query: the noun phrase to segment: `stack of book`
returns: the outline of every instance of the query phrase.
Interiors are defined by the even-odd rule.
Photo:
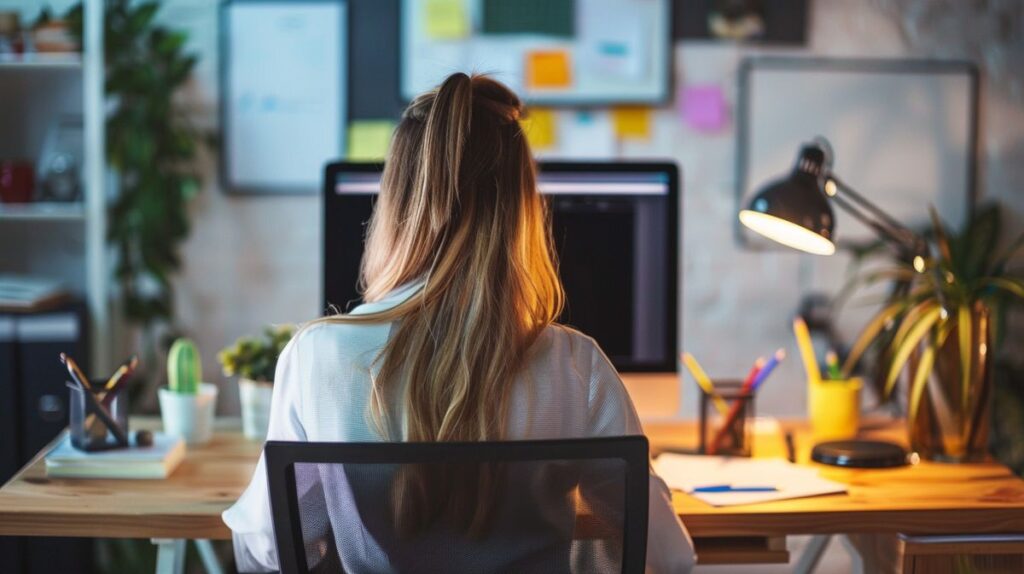
[[[153,446],[116,449],[97,452],[84,452],[72,446],[70,436],[66,434],[62,439],[45,457],[47,477],[108,478],[135,479],[163,479],[170,475],[185,457],[185,444],[181,438],[154,433]]]

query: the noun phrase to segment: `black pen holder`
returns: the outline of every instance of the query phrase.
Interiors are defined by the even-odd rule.
[[[77,385],[68,383],[70,392],[69,409],[69,423],[72,446],[83,451],[99,451],[128,446],[119,442],[116,435],[98,412],[98,405],[104,405],[111,421],[119,425],[126,438],[128,434],[128,400],[118,394],[110,398],[109,402],[104,403],[103,398],[105,393],[86,391]],[[87,393],[91,393],[95,401],[91,400]]]
[[[742,381],[723,381],[715,383],[715,395],[710,395],[701,389],[700,404],[699,453],[730,456],[741,456],[748,457],[752,455],[753,435],[753,423],[755,416],[755,395],[741,393]],[[725,413],[720,412],[724,407]]]

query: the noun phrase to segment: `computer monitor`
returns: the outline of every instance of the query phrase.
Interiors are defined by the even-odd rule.
[[[566,308],[559,320],[594,338],[620,372],[676,372],[678,310],[679,174],[674,163],[571,163],[540,161],[538,165],[538,187],[549,203],[561,277],[566,291]],[[323,307],[349,310],[361,301],[357,286],[366,228],[379,187],[382,164],[337,162],[326,166],[323,194],[324,250]]]

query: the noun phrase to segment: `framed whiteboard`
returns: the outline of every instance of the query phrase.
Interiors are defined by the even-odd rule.
[[[243,193],[316,193],[321,184],[323,165],[344,155],[347,57],[347,6],[343,0],[225,0],[220,8],[220,120],[223,137],[220,168],[222,184],[226,190]]]
[[[407,101],[439,84],[453,72],[487,73],[504,83],[529,103],[548,105],[658,104],[669,101],[671,93],[672,46],[671,31],[672,0],[401,0],[400,86],[402,98]],[[541,85],[531,84],[532,70],[539,55],[554,56],[558,80]]]
[[[959,227],[974,204],[978,113],[978,71],[971,63],[957,61],[844,59],[770,56],[749,58],[741,64],[739,82],[736,209],[737,213],[764,184],[789,174],[802,144],[821,134],[831,142],[834,153],[833,169],[839,178],[901,222],[916,230],[927,224],[931,204],[948,224]],[[876,234],[833,204],[836,240],[840,247],[875,241]],[[736,224],[739,242],[749,247],[776,246]]]

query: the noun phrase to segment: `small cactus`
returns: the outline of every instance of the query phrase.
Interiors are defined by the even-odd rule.
[[[168,385],[171,391],[183,394],[197,394],[202,373],[200,356],[195,344],[190,338],[178,338],[172,345],[169,352],[167,364],[168,376]]]

